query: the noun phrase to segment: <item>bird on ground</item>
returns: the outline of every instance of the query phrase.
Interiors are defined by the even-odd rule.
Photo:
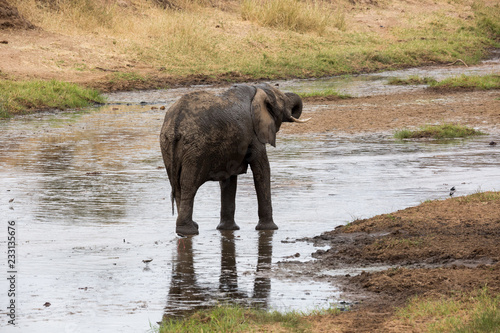
[[[452,197],[456,190],[454,186],[450,189],[450,195],[449,193],[450,197]]]

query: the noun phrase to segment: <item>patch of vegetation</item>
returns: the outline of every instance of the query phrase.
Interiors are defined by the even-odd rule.
[[[253,21],[263,26],[298,32],[315,32],[322,35],[326,30],[329,24],[330,15],[328,10],[321,5],[321,2],[307,0],[303,1],[291,0],[244,0],[241,6],[241,15],[244,20]]]
[[[463,75],[442,80],[438,82],[430,82],[430,88],[434,89],[447,90],[459,90],[463,89],[472,90],[483,90],[500,89],[500,75],[491,74],[493,75],[478,76],[480,75]]]
[[[333,89],[324,89],[326,90],[322,90],[304,93],[297,93],[300,97],[305,99],[310,98],[321,97],[326,98],[343,99],[347,99],[352,98],[352,96],[347,94],[344,94],[340,93]]]
[[[388,83],[390,85],[429,85],[436,82],[435,78],[428,77],[410,76],[409,78],[405,79],[394,77],[389,78]]]
[[[31,110],[38,109],[54,109],[77,108],[89,106],[96,103],[104,103],[105,99],[98,91],[81,87],[75,84],[67,83],[54,80],[48,81],[35,80],[31,81],[20,81],[0,80],[0,117],[7,117],[11,115],[25,113]]]
[[[477,191],[477,192],[467,196],[459,197],[453,200],[457,200],[461,203],[478,202],[488,202],[493,201],[500,200],[500,192],[496,192],[492,191],[483,192]]]
[[[474,1],[472,5],[476,18],[476,23],[478,31],[479,30],[484,34],[491,38],[498,40],[500,39],[500,4],[498,3],[493,6],[486,6],[484,1]]]
[[[406,129],[398,131],[393,136],[397,139],[407,139],[430,138],[436,139],[453,138],[458,138],[481,135],[485,135],[485,133],[475,129],[466,126],[451,124],[443,124],[441,125],[425,125],[416,130],[412,130]]]
[[[102,54],[114,54],[129,61],[164,69],[164,73],[174,76],[240,74],[245,77],[271,79],[297,77],[315,77],[391,69],[434,63],[450,63],[459,58],[470,64],[476,63],[487,54],[489,48],[500,46],[498,33],[500,10],[498,5],[487,6],[480,0],[474,0],[473,8],[459,1],[436,0],[432,9],[420,4],[418,11],[412,12],[414,4],[398,0],[396,5],[403,8],[394,27],[382,29],[354,19],[362,9],[364,16],[383,17],[383,6],[373,5],[353,6],[350,1],[303,0],[247,0],[236,2],[200,0],[192,1],[185,0],[127,1],[127,7],[120,6],[114,1],[86,0],[59,0],[50,2],[58,5],[55,10],[38,0],[9,0],[27,19],[47,31],[70,35],[109,39],[113,41],[105,45]],[[92,71],[91,66],[74,70]],[[449,15],[450,10],[461,15]]]
[[[446,79],[439,81],[433,78],[429,77],[410,76],[408,79],[404,79],[393,77],[388,79],[388,84],[393,85],[428,85],[430,89],[439,90],[459,90],[463,89],[472,90],[483,90],[500,89],[500,75],[491,74],[482,76],[476,75],[463,75]]]
[[[402,308],[397,311],[397,316],[404,324],[409,325],[416,331],[435,332],[495,332],[500,326],[500,295],[492,296],[486,288],[467,295],[461,295],[445,298],[427,298],[418,296],[412,299],[406,307]]]
[[[303,332],[309,325],[304,314],[297,312],[292,312],[283,314],[277,311],[267,312],[265,310],[247,309],[240,306],[226,305],[222,305],[206,310],[201,310],[184,319],[168,319],[163,321],[158,330],[159,333],[170,332],[241,332],[256,331],[264,327],[269,331]]]

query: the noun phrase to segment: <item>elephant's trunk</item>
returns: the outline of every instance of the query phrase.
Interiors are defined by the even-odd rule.
[[[302,123],[306,122],[310,120],[310,118],[305,120],[301,120],[297,119],[300,118],[302,112],[303,106],[302,99],[297,94],[293,93],[286,93],[286,95],[289,99],[290,107],[291,110],[284,121],[291,122],[295,122]]]

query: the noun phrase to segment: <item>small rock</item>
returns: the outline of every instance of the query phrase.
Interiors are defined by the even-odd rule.
[[[494,146],[498,144],[494,141],[492,141],[488,144],[491,146]]]

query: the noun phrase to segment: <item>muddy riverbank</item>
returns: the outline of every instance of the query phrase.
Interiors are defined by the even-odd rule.
[[[298,134],[332,132],[354,134],[362,132],[381,132],[390,133],[403,128],[414,128],[426,124],[449,122],[484,128],[487,131],[498,131],[500,122],[500,95],[498,91],[447,92],[417,91],[418,92],[373,96],[343,100],[325,101],[321,99],[306,101],[314,111],[304,116],[313,118],[309,122],[300,126],[283,126],[283,132]],[[317,108],[311,107],[316,104]]]
[[[336,317],[325,316],[321,324],[333,331],[352,332],[417,332],[422,326],[411,325],[395,319],[395,309],[405,305],[410,298],[418,295],[431,298],[440,297],[446,298],[462,293],[468,293],[486,287],[493,296],[500,293],[500,250],[498,246],[500,239],[500,196],[498,192],[489,192],[451,199],[426,202],[418,206],[353,222],[304,241],[314,242],[318,246],[328,246],[329,250],[319,250],[314,255],[316,262],[304,264],[282,263],[282,269],[289,265],[299,267],[302,275],[310,273],[316,277],[318,271],[324,272],[323,278],[343,284],[344,297],[357,301],[350,311]],[[360,275],[329,276],[328,271],[338,271],[349,267],[364,267]],[[379,266],[381,271],[372,271]]]

